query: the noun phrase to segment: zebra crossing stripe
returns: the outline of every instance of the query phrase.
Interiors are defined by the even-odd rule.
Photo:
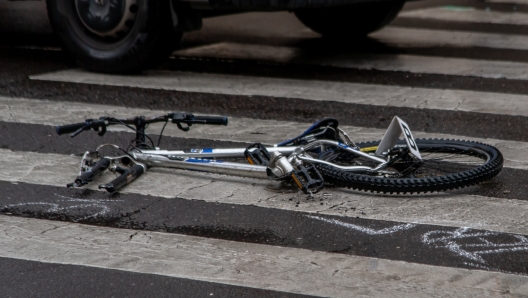
[[[384,29],[371,34],[368,36],[383,43],[406,47],[414,47],[418,46],[427,47],[432,47],[449,46],[459,48],[465,48],[479,47],[497,49],[522,50],[528,50],[528,41],[525,35],[486,33],[463,31],[434,30],[413,28],[391,27],[386,27]]]
[[[438,296],[487,296],[504,294],[506,288],[509,295],[523,295],[528,292],[528,277],[495,272],[433,266],[374,258],[321,252],[308,250],[238,242],[165,233],[108,228],[70,223],[5,216],[0,216],[0,256],[4,257],[52,263],[79,265],[169,276],[226,284],[319,296],[346,297],[361,295],[377,297],[389,295],[411,297]]]
[[[451,6],[443,6],[441,7],[428,8],[401,12],[399,15],[400,18],[412,18],[447,21],[483,23],[500,24],[517,25],[528,25],[528,13],[520,12],[505,12],[486,10],[476,9],[471,7]]]
[[[523,95],[492,93],[472,91],[431,89],[362,84],[356,83],[257,77],[184,72],[150,71],[141,76],[124,76],[92,73],[80,70],[67,70],[45,74],[32,76],[31,79],[38,80],[78,83],[157,89],[218,94],[253,96],[262,96],[286,98],[295,98],[318,101],[332,101],[358,104],[426,109],[448,110],[506,115],[528,116],[528,96]]]
[[[260,207],[348,217],[355,217],[409,223],[415,223],[479,229],[528,235],[528,201],[470,195],[438,193],[426,195],[414,195],[386,196],[357,192],[344,189],[327,189],[309,198],[297,190],[281,187],[279,182],[188,171],[158,168],[152,168],[144,175],[120,191],[122,193],[140,194],[166,198],[182,198],[190,200],[260,206]],[[0,161],[2,165],[0,172],[0,180],[15,183],[25,183],[63,187],[75,179],[79,169],[80,157],[56,154],[47,154],[0,149]],[[102,183],[106,183],[116,178],[112,173],[106,172],[94,182],[83,188],[99,191],[96,187]]]
[[[414,73],[468,76],[487,78],[502,78],[520,80],[528,80],[528,63],[501,61],[496,61],[456,58],[410,55],[402,55],[351,53],[328,55],[302,55],[302,50],[288,47],[231,43],[218,43],[174,52],[176,56],[206,58],[231,59],[252,59],[286,63],[331,66],[335,67],[374,70],[410,72]]]
[[[127,118],[140,115],[150,116],[161,115],[171,111],[154,110],[72,102],[61,102],[20,98],[0,97],[0,121],[48,125],[54,126],[82,122],[86,119],[98,118],[102,116],[111,116],[121,118]],[[312,124],[287,121],[269,120],[260,120],[238,117],[229,117],[229,124],[227,128],[223,126],[203,126],[197,125],[193,126],[191,131],[186,133],[179,130],[173,125],[168,125],[164,131],[164,135],[176,137],[202,139],[211,139],[223,141],[235,141],[251,143],[258,142],[266,144],[275,144],[294,137],[305,131]],[[462,139],[481,142],[496,146],[503,153],[505,160],[505,167],[528,170],[528,161],[525,153],[528,149],[528,143],[504,140],[474,138],[463,136],[416,131],[411,129],[415,138],[429,138]],[[379,140],[383,137],[386,129],[376,129],[343,125],[339,126],[346,131],[355,142],[361,142]],[[149,132],[156,134],[161,130],[162,124],[152,124],[149,128]],[[120,126],[112,126],[107,130],[133,132],[128,129]],[[55,134],[54,129],[50,127],[50,134]]]
[[[524,5],[528,5],[528,0],[486,0],[483,2],[494,3],[498,3],[515,4]]]

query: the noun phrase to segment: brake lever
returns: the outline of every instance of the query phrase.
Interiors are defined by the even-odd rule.
[[[102,128],[100,129],[102,130],[98,131],[98,135],[101,136],[102,136],[106,133],[107,129],[106,128],[106,124],[104,124],[100,126]]]
[[[80,128],[68,136],[70,136],[70,138],[74,138],[75,137],[85,130],[85,127],[81,127],[83,128]]]
[[[179,129],[186,132],[190,130],[190,126],[191,125],[187,124],[188,125],[187,127],[183,127],[180,122],[176,122],[176,124],[178,128]]]

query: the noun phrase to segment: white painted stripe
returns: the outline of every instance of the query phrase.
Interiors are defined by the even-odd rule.
[[[478,23],[504,24],[515,25],[528,25],[528,13],[520,12],[504,12],[488,10],[481,10],[470,7],[448,6],[430,8],[401,12],[398,17],[409,18],[416,18],[432,20],[451,21]]]
[[[446,90],[361,84],[355,83],[271,78],[199,73],[155,71],[148,72],[141,76],[124,76],[92,73],[79,70],[67,70],[41,75],[31,76],[31,79],[66,82],[145,88],[221,94],[253,96],[259,95],[273,97],[296,98],[319,101],[333,101],[349,103],[385,106],[407,107],[412,108],[449,110],[499,114],[528,116],[528,96],[520,95],[454,90]]]
[[[484,2],[493,3],[498,3],[515,4],[524,5],[528,5],[528,0],[484,0]]]
[[[410,55],[397,55],[350,53],[331,55],[301,55],[302,51],[295,48],[274,46],[228,43],[218,43],[175,52],[177,56],[229,59],[251,59],[287,63],[330,66],[342,68],[348,68],[390,71],[398,71],[416,73],[470,76],[488,78],[503,78],[521,80],[528,80],[528,63],[454,58]]]
[[[387,27],[368,36],[375,39],[385,44],[394,44],[404,47],[439,47],[443,46],[458,47],[479,47],[501,49],[528,50],[528,41],[525,35],[486,33],[462,31],[448,31],[410,28]]]
[[[344,189],[328,188],[310,198],[295,189],[283,188],[279,182],[170,169],[153,168],[119,192],[132,193],[170,198],[178,197],[193,200],[258,206],[278,209],[383,220],[387,220],[406,223],[416,223],[460,227],[467,227],[528,235],[528,201],[502,199],[490,197],[467,195],[456,195],[441,193],[425,195],[386,196],[357,192]],[[76,178],[81,157],[53,154],[41,154],[30,152],[14,152],[0,148],[0,181],[22,182],[41,185],[64,186]],[[98,191],[97,185],[109,182],[116,176],[108,172],[85,188]],[[106,210],[104,202],[83,202],[88,207],[95,203],[102,213]],[[15,203],[19,206],[28,206],[34,204],[47,204],[39,201]],[[79,202],[62,197],[65,205],[74,204],[77,209]],[[55,205],[50,205],[50,212],[54,212]]]
[[[528,277],[502,273],[424,265],[406,262],[272,246],[164,233],[106,228],[68,223],[14,217],[0,216],[0,256],[5,257],[52,263],[80,265],[183,278],[233,285],[328,297],[349,297],[359,295],[373,297],[433,297],[492,296],[504,294],[506,288],[509,295],[523,295],[528,292]]]
[[[126,118],[138,115],[153,116],[161,115],[170,111],[153,110],[71,102],[62,102],[4,97],[0,96],[0,121],[48,125],[61,125],[81,122],[85,119],[96,118],[103,116],[112,116],[122,118]],[[247,118],[229,117],[229,126],[194,125],[190,131],[185,133],[179,130],[173,125],[168,125],[163,134],[167,136],[246,142],[251,143],[258,142],[266,144],[275,144],[294,137],[305,131],[311,124],[286,121],[266,120]],[[455,135],[422,132],[413,130],[413,135],[418,138],[431,138],[462,139],[476,141],[496,146],[504,155],[506,167],[528,170],[528,161],[525,156],[528,149],[528,143],[493,139],[463,137]],[[383,137],[386,129],[376,129],[343,125],[339,126],[346,131],[355,142],[359,142],[379,140]],[[152,124],[147,131],[156,134],[161,130],[162,124]],[[131,130],[118,126],[113,126],[108,130],[133,132]],[[50,127],[50,134],[55,134],[55,130]],[[62,138],[68,138],[67,134]],[[105,142],[103,137],[101,143]],[[85,148],[91,150],[96,148]]]

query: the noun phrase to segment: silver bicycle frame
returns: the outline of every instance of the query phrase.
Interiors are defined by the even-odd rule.
[[[267,167],[265,166],[215,160],[215,158],[244,158],[245,148],[220,149],[206,148],[201,149],[177,150],[149,150],[133,151],[129,153],[138,161],[152,167],[167,167],[201,171],[238,176],[258,178],[268,178]],[[270,146],[265,148],[270,152],[278,152],[287,157],[290,163],[296,158],[304,162],[326,164],[340,169],[345,171],[358,172],[370,172],[382,169],[388,163],[385,159],[363,152],[357,149],[338,142],[327,140],[317,140],[303,147],[286,147]],[[329,145],[338,147],[355,155],[367,158],[379,164],[374,168],[363,166],[340,166],[326,161],[315,159],[306,154],[306,151],[319,147],[323,148]]]

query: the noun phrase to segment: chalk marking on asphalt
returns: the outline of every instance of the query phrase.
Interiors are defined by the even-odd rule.
[[[443,110],[528,116],[528,96],[520,95],[458,90],[448,90],[362,84],[357,83],[256,77],[170,71],[150,71],[140,76],[127,76],[92,73],[76,69],[72,69],[39,75],[31,76],[31,79],[40,80],[105,85],[132,87],[217,94],[251,96],[263,96],[285,98],[294,98],[326,102],[332,101],[357,104]]]
[[[438,7],[413,10],[401,12],[398,16],[400,18],[414,18],[432,20],[465,22],[470,23],[486,23],[495,24],[518,25],[528,25],[528,13],[520,12],[505,12],[477,9],[470,7],[442,6],[444,7]]]
[[[340,189],[325,189],[323,193],[316,194],[314,199],[309,200],[300,192],[293,193],[279,189],[280,182],[171,169],[153,168],[119,192],[156,196],[166,198],[177,198],[244,205],[253,205],[268,208],[306,212],[349,217],[358,217],[379,220],[387,220],[404,223],[415,223],[480,229],[528,235],[528,201],[469,195],[452,195],[444,193],[421,195],[382,196]],[[14,152],[0,148],[0,180],[5,181],[64,187],[75,179],[80,161],[79,157],[55,154],[42,154],[30,152]],[[102,183],[107,183],[116,177],[108,171],[83,188],[99,191],[97,186]],[[68,207],[71,203],[64,201],[64,207]]]
[[[497,236],[499,233],[486,231],[484,232],[469,232],[467,228],[460,228],[454,231],[444,231],[440,230],[427,232],[422,235],[422,243],[432,245],[438,248],[445,248],[454,253],[460,256],[465,257],[480,264],[484,264],[488,263],[482,257],[482,255],[493,254],[499,254],[518,251],[528,251],[528,238],[520,235],[511,235],[511,242],[501,239],[501,243],[494,243],[487,239],[488,236]]]
[[[502,238],[499,243],[494,243],[485,237],[498,237],[500,233],[488,231],[470,231],[466,226],[453,231],[437,230],[425,232],[422,236],[422,242],[427,245],[433,246],[438,249],[447,249],[456,255],[478,263],[477,268],[490,269],[484,265],[488,263],[482,257],[482,255],[506,253],[520,251],[528,251],[528,238],[521,235],[508,235],[512,238],[510,242]],[[307,216],[307,217],[361,232],[370,235],[385,235],[411,229],[417,226],[416,224],[403,224],[377,230],[371,228],[345,222],[335,219],[331,219],[318,216]],[[474,266],[474,262],[466,264]]]
[[[523,295],[528,292],[528,277],[503,273],[434,266],[382,259],[313,251],[309,250],[239,242],[174,234],[99,227],[60,222],[5,216],[0,216],[0,256],[4,257],[60,264],[70,264],[176,277],[233,285],[320,296],[345,297],[364,295],[375,297],[390,295],[396,297],[414,297],[433,296],[438,297],[499,295],[505,287],[511,295]],[[129,235],[135,235],[131,240]]]
[[[395,232],[406,230],[416,227],[416,224],[412,224],[412,223],[397,225],[389,228],[385,228],[377,230],[371,228],[365,227],[358,225],[347,223],[334,219],[330,219],[317,216],[308,216],[308,218],[316,219],[324,222],[342,226],[351,229],[370,235],[382,235],[391,234]]]
[[[58,203],[46,202],[25,202],[8,204],[1,207],[6,208],[26,207],[35,206],[49,206],[49,208],[42,210],[42,214],[56,214],[62,211],[73,210],[84,210],[87,208],[93,208],[100,209],[100,211],[86,216],[78,219],[79,220],[85,220],[91,218],[95,218],[99,216],[103,216],[107,214],[111,209],[103,203],[110,202],[121,202],[124,200],[96,200],[80,199],[62,196],[57,194],[54,194],[58,197],[63,198]],[[76,205],[71,205],[72,202]]]
[[[103,116],[112,116],[120,118],[126,118],[139,115],[150,116],[161,115],[171,111],[153,110],[71,102],[62,102],[4,97],[0,96],[0,121],[47,125],[59,125],[83,122],[85,119],[96,118]],[[167,125],[163,135],[176,137],[202,139],[210,139],[226,141],[235,141],[252,143],[259,142],[266,144],[275,144],[299,135],[312,124],[287,121],[265,120],[236,117],[229,117],[229,127],[204,125],[194,125],[190,131],[186,133],[179,130],[173,125]],[[487,143],[495,146],[503,153],[505,160],[505,167],[528,170],[528,161],[525,154],[528,150],[528,143],[502,140],[477,138],[445,134],[423,132],[412,130],[415,138],[429,138],[462,139]],[[385,129],[364,128],[351,126],[340,125],[352,138],[356,142],[379,140],[384,136]],[[148,132],[155,134],[161,130],[162,124],[154,124],[149,127]],[[121,126],[111,126],[107,130],[133,132]],[[55,130],[50,127],[50,135],[56,135]],[[86,148],[86,150],[94,150],[97,145],[94,144],[94,148]],[[91,131],[83,134],[95,133]],[[100,143],[104,143],[104,136]]]
[[[316,53],[312,54],[308,50],[306,54],[300,49],[289,47],[243,44],[223,42],[183,50],[175,52],[176,56],[190,57],[251,60],[267,61],[294,64],[303,64],[329,66],[343,68],[406,72],[417,73],[468,76],[487,78],[502,78],[520,80],[528,80],[528,63],[503,61],[484,60],[427,56],[409,55],[402,54],[398,55],[386,54],[346,53]]]

